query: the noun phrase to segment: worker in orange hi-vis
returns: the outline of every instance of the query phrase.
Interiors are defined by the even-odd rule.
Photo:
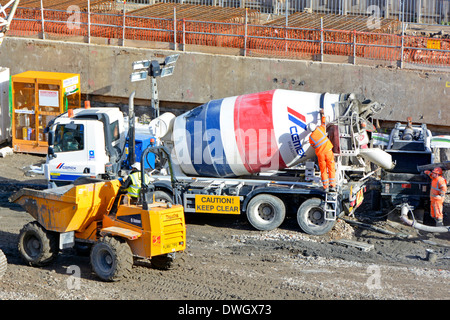
[[[447,184],[446,180],[442,176],[443,171],[441,167],[437,167],[431,172],[427,170],[423,172],[426,174],[432,179],[430,193],[430,209],[432,218],[436,221],[436,226],[443,226],[443,204],[445,199],[445,195],[447,191]]]
[[[332,152],[333,146],[330,140],[328,139],[326,131],[324,111],[320,109],[321,119],[321,125],[317,127],[314,123],[309,123],[309,129],[311,132],[309,139],[310,144],[315,150],[321,174],[322,183],[325,190],[328,191],[330,186],[330,191],[336,191],[335,163],[333,151]]]

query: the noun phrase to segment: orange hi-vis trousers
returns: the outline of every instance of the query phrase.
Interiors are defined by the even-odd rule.
[[[318,162],[321,173],[321,177],[324,189],[326,189],[330,186],[332,187],[336,187],[335,168],[335,164],[334,155],[332,151],[333,146],[327,136],[325,129],[325,125],[321,125],[313,132],[311,134],[309,138],[310,145],[315,149],[315,152],[318,159]]]
[[[431,217],[437,220],[443,220],[443,206],[445,198],[445,195],[447,191],[447,181],[441,176],[433,177],[433,174],[428,171],[424,172],[432,178],[430,189],[430,211]]]
[[[326,189],[330,186],[332,187],[336,187],[335,170],[335,164],[334,155],[332,151],[333,150],[328,150],[321,153],[317,154],[318,160],[318,164],[320,169],[322,182],[324,187],[324,189]]]
[[[430,209],[431,217],[437,220],[442,220],[443,218],[443,210],[444,198],[442,197],[430,197]]]

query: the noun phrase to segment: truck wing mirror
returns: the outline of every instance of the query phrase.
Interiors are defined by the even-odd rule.
[[[50,146],[54,144],[54,137],[53,132],[49,130],[48,133],[48,145]]]

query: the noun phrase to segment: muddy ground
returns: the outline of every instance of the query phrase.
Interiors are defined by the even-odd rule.
[[[376,226],[395,232],[395,236],[376,232],[340,221],[330,233],[324,236],[311,236],[301,232],[294,217],[288,218],[280,228],[266,232],[255,231],[241,216],[186,216],[187,226],[187,248],[185,252],[178,254],[174,268],[167,271],[152,269],[146,261],[137,261],[129,278],[113,283],[100,282],[91,271],[88,257],[76,255],[72,249],[64,250],[52,265],[42,268],[30,267],[24,263],[18,253],[17,242],[20,229],[33,218],[20,207],[8,202],[8,196],[26,184],[45,184],[42,176],[30,177],[24,175],[20,168],[43,161],[43,157],[21,154],[15,154],[0,160],[0,249],[4,251],[8,261],[6,273],[0,281],[0,299],[9,300],[119,300],[179,300],[180,305],[189,300],[212,300],[217,301],[242,300],[414,300],[418,299],[437,300],[446,300],[450,298],[450,234],[435,234],[420,232],[395,222],[386,221],[376,222]],[[374,246],[367,252],[354,248],[333,244],[333,239],[354,239]],[[426,249],[433,249],[438,255],[435,263],[426,260]]]

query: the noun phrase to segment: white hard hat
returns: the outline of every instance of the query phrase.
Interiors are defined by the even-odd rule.
[[[312,123],[309,123],[308,127],[311,132],[312,132],[317,128],[316,124],[311,122]]]
[[[131,167],[137,169],[139,172],[141,169],[141,164],[139,162],[135,162]]]

